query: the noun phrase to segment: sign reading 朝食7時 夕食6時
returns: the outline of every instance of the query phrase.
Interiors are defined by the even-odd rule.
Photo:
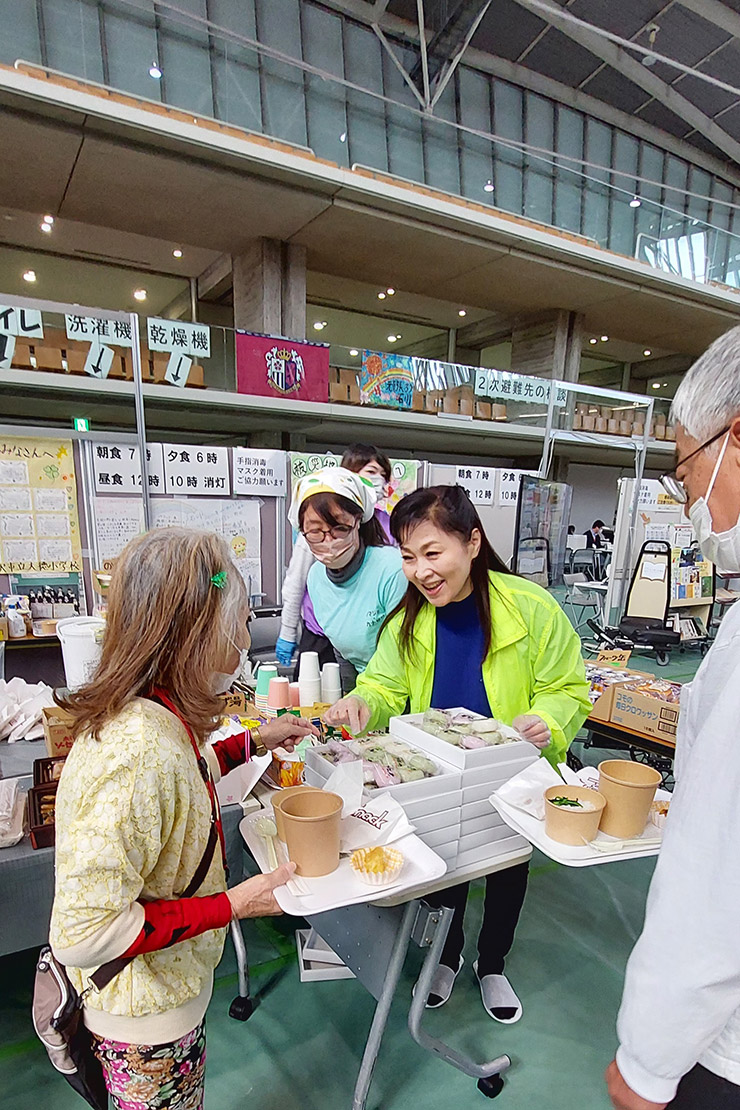
[[[241,393],[262,396],[287,398],[306,401],[327,402],[329,389],[329,345],[267,336],[260,334],[236,331],[236,346],[237,390]]]

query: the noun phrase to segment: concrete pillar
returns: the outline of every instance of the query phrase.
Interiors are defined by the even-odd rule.
[[[234,324],[236,328],[296,339],[306,339],[306,247],[264,238],[253,241],[243,253],[233,258],[233,280]]]
[[[565,310],[557,310],[516,322],[512,332],[511,370],[516,372],[573,381],[578,381],[583,330],[583,319],[581,315]]]

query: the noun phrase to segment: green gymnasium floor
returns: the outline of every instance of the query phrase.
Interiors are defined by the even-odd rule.
[[[601,1075],[615,1048],[615,1023],[626,960],[640,929],[654,860],[629,861],[585,869],[563,868],[535,852],[528,895],[507,970],[524,1003],[524,1018],[515,1026],[499,1026],[484,1014],[471,968],[482,903],[482,882],[474,885],[469,903],[467,961],[448,1006],[427,1015],[428,1029],[481,1060],[505,1052],[514,1059],[504,1090],[494,1105],[511,1110],[609,1110]],[[228,944],[208,1016],[207,1110],[350,1110],[354,1083],[373,1009],[372,999],[356,981],[300,984],[293,940],[296,921],[282,917],[248,924],[247,934],[254,989],[261,1001],[249,1022],[242,1024],[228,1018],[228,1007],[237,989],[233,952]],[[487,1105],[475,1082],[418,1048],[411,1040],[405,1024],[409,995],[420,963],[420,951],[412,947],[381,1050],[368,1105],[371,1110],[439,1110]],[[34,1036],[29,1015],[29,995],[35,952],[28,951],[0,960],[0,1107],[5,1110],[79,1110],[85,1105],[54,1073]],[[659,674],[688,681],[700,659],[693,653],[677,657]],[[575,745],[576,752],[597,763],[600,754]]]

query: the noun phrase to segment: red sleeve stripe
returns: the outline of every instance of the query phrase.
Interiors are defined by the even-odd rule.
[[[167,900],[159,900],[142,903],[145,914],[144,924],[135,941],[122,955],[128,957],[167,948],[183,940],[193,938],[207,931],[226,926],[230,923],[232,914],[230,901],[225,892],[214,895]]]

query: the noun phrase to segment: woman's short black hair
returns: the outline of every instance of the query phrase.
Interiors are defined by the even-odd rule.
[[[347,447],[344,452],[341,463],[343,467],[357,473],[370,463],[375,462],[382,468],[386,482],[390,481],[392,473],[390,460],[387,455],[374,446],[361,443],[354,443]]]

